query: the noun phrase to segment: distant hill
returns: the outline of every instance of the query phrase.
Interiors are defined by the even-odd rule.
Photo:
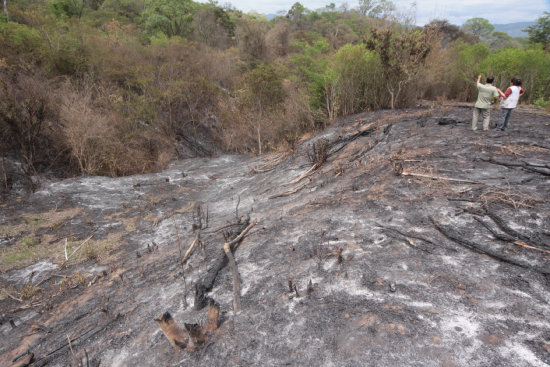
[[[494,24],[495,31],[504,32],[513,37],[526,37],[528,36],[527,32],[522,31],[536,22],[515,22],[517,23],[501,24]]]

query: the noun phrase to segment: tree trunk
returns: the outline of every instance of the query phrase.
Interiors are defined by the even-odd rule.
[[[7,20],[9,20],[9,15],[7,5],[7,0],[4,0],[3,2],[3,6],[4,14]]]
[[[257,127],[257,134],[258,146],[258,150],[260,155],[262,154],[262,150],[261,135],[261,123],[259,120]]]

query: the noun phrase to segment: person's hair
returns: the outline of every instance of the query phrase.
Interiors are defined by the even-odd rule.
[[[494,79],[494,77],[490,76],[489,75],[486,79],[486,82],[489,83],[493,83]]]
[[[516,79],[517,78],[512,78],[511,81],[512,84],[515,85]]]
[[[521,79],[518,78],[514,78],[512,82],[513,82],[514,86],[521,86],[522,82]]]

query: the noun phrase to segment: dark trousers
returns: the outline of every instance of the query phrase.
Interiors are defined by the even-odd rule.
[[[507,129],[509,122],[510,116],[513,109],[511,108],[501,108],[499,119],[496,129],[498,129],[503,131]]]

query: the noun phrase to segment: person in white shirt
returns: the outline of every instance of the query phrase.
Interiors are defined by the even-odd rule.
[[[500,112],[499,121],[496,127],[496,130],[505,131],[508,126],[511,113],[513,109],[517,107],[520,96],[524,94],[525,90],[521,86],[521,79],[514,78],[511,80],[510,87],[503,93],[499,88],[498,92],[502,95],[501,100],[500,106],[501,110]]]

